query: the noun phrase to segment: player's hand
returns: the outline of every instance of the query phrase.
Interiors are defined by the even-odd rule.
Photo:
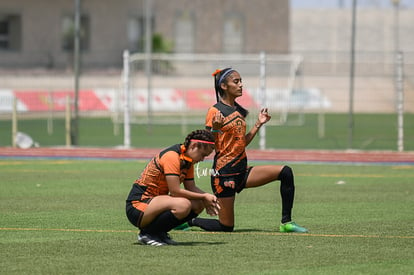
[[[218,215],[220,209],[221,209],[217,198],[216,196],[206,193],[206,196],[204,200],[204,204],[206,211],[207,214],[211,216],[215,216]]]
[[[212,123],[212,129],[219,130],[223,126],[224,122],[224,117],[221,112],[217,112],[213,118]]]
[[[260,124],[264,124],[270,120],[271,118],[271,117],[268,113],[268,108],[262,108],[258,116],[258,121]]]

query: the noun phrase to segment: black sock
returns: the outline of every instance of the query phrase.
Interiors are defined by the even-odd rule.
[[[281,182],[280,188],[280,192],[282,200],[282,218],[281,222],[283,223],[290,222],[291,220],[291,214],[293,206],[295,190],[294,181],[294,176],[292,170],[289,166],[284,166],[280,173],[278,178]]]
[[[193,211],[194,210],[191,210],[188,216],[181,220],[180,220],[182,223],[191,221],[193,219],[197,217],[199,215]]]
[[[230,232],[232,232],[234,228],[234,226],[226,226],[220,223],[219,220],[213,219],[197,218],[195,218],[187,222],[191,226],[196,226],[202,228],[203,230],[210,231]]]
[[[143,227],[142,231],[150,233],[169,232],[169,231],[182,223],[182,221],[178,220],[170,210],[168,210],[163,212],[159,215],[148,225],[144,228]]]

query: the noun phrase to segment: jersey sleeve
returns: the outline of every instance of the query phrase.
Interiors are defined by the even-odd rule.
[[[207,113],[205,123],[206,128],[211,129],[212,127],[213,118],[218,111],[218,109],[214,107],[210,107]]]
[[[180,176],[180,161],[179,156],[176,152],[172,151],[170,151],[166,153],[160,158],[159,163],[164,172],[164,175],[175,175]]]

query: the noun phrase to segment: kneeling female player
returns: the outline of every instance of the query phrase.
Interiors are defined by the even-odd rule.
[[[279,227],[280,232],[307,232],[308,230],[292,221],[292,211],[295,193],[294,177],[292,169],[286,165],[264,165],[250,166],[247,159],[246,148],[253,139],[263,124],[267,123],[271,118],[266,107],[258,115],[255,125],[247,133],[246,118],[248,111],[238,104],[237,99],[243,95],[243,85],[241,76],[238,71],[231,68],[227,68],[222,70],[218,70],[213,74],[217,103],[209,109],[206,119],[206,128],[212,131],[216,137],[215,142],[216,146],[213,167],[214,174],[211,178],[211,185],[214,193],[218,198],[221,207],[218,220],[214,219],[194,218],[178,228],[182,228],[186,225],[197,226],[208,231],[221,231],[230,232],[234,230],[235,216],[235,195],[245,189],[262,186],[275,181],[280,181],[281,208],[282,212],[281,223]]]
[[[194,164],[204,160],[204,158],[211,154],[214,149],[214,136],[210,131],[204,130],[197,130],[190,133],[186,138],[184,143],[174,145],[164,150],[154,157],[147,165],[140,176],[134,183],[126,201],[126,214],[129,220],[132,224],[140,229],[138,236],[138,241],[142,244],[157,246],[169,244],[177,244],[170,237],[167,232],[179,225],[191,219],[196,217],[205,209],[208,214],[213,216],[218,214],[220,208],[214,195],[204,192],[195,185],[194,176]],[[184,188],[179,187],[182,182],[184,184]]]

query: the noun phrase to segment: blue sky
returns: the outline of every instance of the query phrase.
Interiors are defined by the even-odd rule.
[[[292,8],[329,8],[348,7],[352,7],[352,0],[290,0]],[[373,7],[384,8],[388,8],[393,7],[392,0],[357,0],[357,7]],[[402,8],[407,7],[414,8],[414,0],[400,0],[400,5]]]

